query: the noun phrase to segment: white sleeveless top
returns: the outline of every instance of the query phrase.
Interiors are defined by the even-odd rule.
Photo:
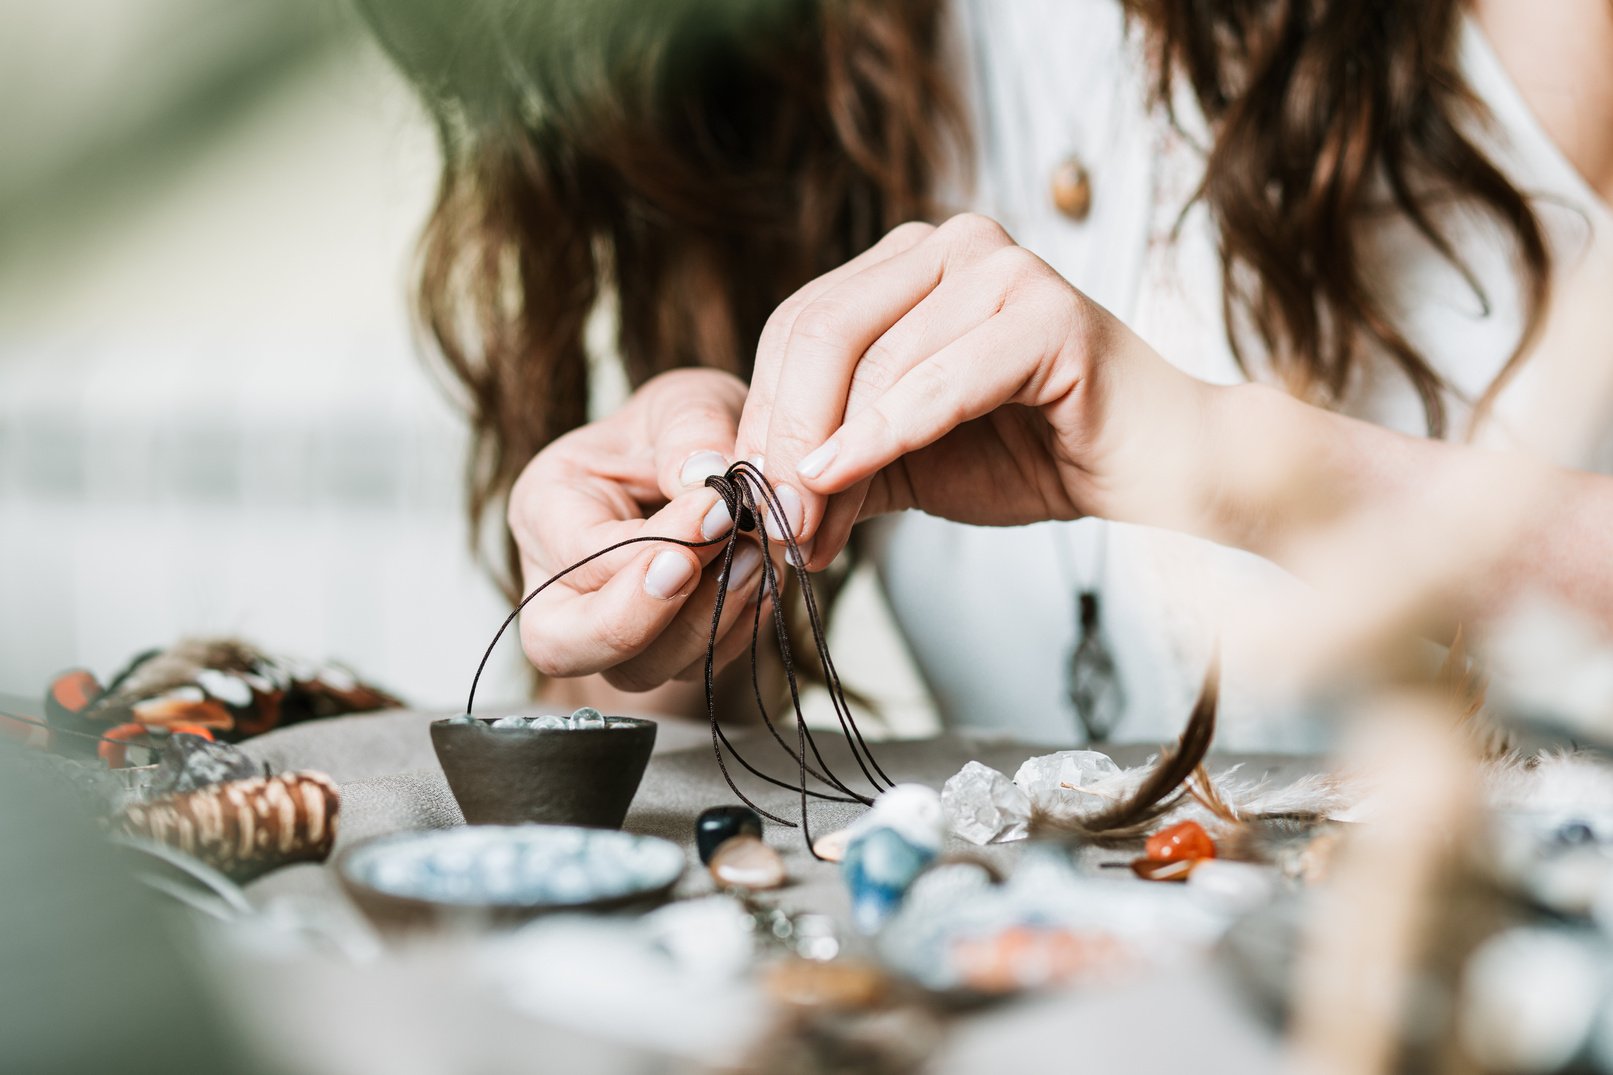
[[[1241,382],[1221,314],[1221,277],[1213,228],[1202,203],[1186,207],[1202,171],[1202,157],[1148,101],[1148,68],[1115,0],[955,0],[953,31],[976,144],[975,184],[968,206],[1000,221],[1011,234],[1185,371],[1216,384]],[[868,523],[865,535],[890,605],[948,727],[1075,742],[1084,736],[1067,695],[1066,660],[1075,639],[1077,591],[1096,588],[1128,703],[1114,739],[1165,740],[1180,730],[1204,672],[1218,613],[1260,587],[1299,587],[1297,580],[1250,554],[1164,531],[1092,520],[1008,528],[969,527],[911,512]],[[1398,297],[1397,323],[1461,398],[1448,399],[1451,428],[1458,430],[1517,343],[1523,305],[1504,235],[1495,223],[1470,212],[1450,224],[1457,249],[1492,303],[1487,317],[1469,284],[1402,219],[1387,219],[1367,237],[1385,294]],[[1495,121],[1473,135],[1519,189],[1532,196],[1560,269],[1574,261],[1594,233],[1613,234],[1613,215],[1540,127],[1473,22],[1466,21],[1459,45],[1464,75]],[[1316,747],[1317,729],[1287,713],[1263,712],[1234,654],[1225,656],[1220,744],[1230,749],[1299,749]],[[1410,434],[1424,433],[1424,413],[1407,380],[1385,360],[1364,371],[1342,407],[1348,413]],[[1073,152],[1091,171],[1093,211],[1082,223],[1062,217],[1049,198],[1050,175]],[[1498,402],[1499,415],[1525,386],[1528,366]],[[1198,113],[1182,100],[1177,113],[1186,124]]]

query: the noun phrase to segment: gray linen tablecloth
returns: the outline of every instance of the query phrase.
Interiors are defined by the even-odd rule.
[[[1272,1043],[1230,996],[1225,982],[1206,966],[1170,982],[1152,981],[1090,997],[1075,1007],[1057,997],[998,1007],[959,1021],[932,1070],[979,1070],[983,1064],[1044,1063],[1053,1047],[1088,1071],[1163,1070],[1201,1064],[1209,1042],[1219,1070],[1273,1071],[1278,1061]],[[278,769],[319,769],[341,785],[343,798],[337,852],[361,839],[402,829],[450,826],[463,821],[429,743],[428,724],[444,714],[393,711],[284,728],[244,744],[246,752]],[[676,895],[693,897],[715,888],[693,849],[693,820],[707,806],[737,801],[714,762],[709,729],[663,720],[653,757],[623,829],[666,838],[682,845],[690,862]],[[1028,757],[1060,749],[1060,745],[946,736],[931,739],[874,743],[875,756],[890,778],[938,787],[972,758],[1010,774]],[[836,868],[811,858],[799,832],[770,824],[765,837],[784,857],[792,882],[776,896],[783,907],[831,913],[844,922],[848,903]],[[248,885],[248,896],[261,907],[287,899],[326,906],[331,914],[357,919],[327,865],[304,864],[277,871]],[[1289,781],[1312,769],[1307,759],[1281,756],[1242,756],[1213,759],[1212,772],[1238,762],[1245,777]],[[792,777],[790,758],[761,729],[747,729],[730,735],[750,762],[782,778]],[[796,817],[799,797],[739,772],[734,778],[759,805],[784,817]],[[839,734],[817,732],[817,742],[836,773],[850,785],[861,786],[860,774]],[[863,808],[845,804],[814,803],[808,809],[815,834],[842,828]],[[967,850],[1009,870],[1021,852],[1022,843],[976,848],[949,835],[949,850]],[[1164,1007],[1181,1034],[1119,1037],[1114,1027],[1144,1025]],[[1123,766],[1139,764],[1159,748],[1152,743],[1104,748]]]

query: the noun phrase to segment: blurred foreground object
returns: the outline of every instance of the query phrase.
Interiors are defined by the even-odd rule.
[[[100,837],[66,790],[35,769],[20,750],[0,742],[0,1043],[0,1069],[37,1075],[107,1071],[133,1075],[173,1072],[252,1072],[258,1070],[239,1049],[215,993],[204,984],[190,938],[161,902],[134,881],[118,852]]]
[[[314,664],[270,656],[245,643],[230,639],[186,639],[168,648],[141,653],[104,687],[91,673],[80,669],[63,673],[52,682],[45,706],[51,727],[70,734],[50,737],[50,749],[69,754],[82,746],[85,736],[112,734],[122,741],[145,733],[202,729],[234,742],[281,726],[306,720],[397,707],[400,701],[335,664]]]

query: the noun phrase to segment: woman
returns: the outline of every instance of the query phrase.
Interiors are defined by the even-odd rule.
[[[727,522],[699,480],[734,457],[760,453],[819,569],[839,550],[858,516],[923,507],[880,524],[869,543],[893,607],[948,721],[1067,738],[1076,593],[1094,591],[1128,697],[1120,736],[1155,736],[1181,719],[1222,609],[1252,587],[1282,585],[1268,564],[1187,536],[1089,521],[989,530],[968,528],[1094,516],[1175,529],[1259,552],[1282,524],[1236,491],[1265,448],[1326,444],[1340,495],[1436,480],[1440,465],[1414,446],[1255,389],[1213,390],[1253,378],[1405,433],[1464,434],[1475,412],[1504,417],[1555,261],[1572,261],[1606,221],[1613,176],[1613,12],[1584,0],[1540,13],[1519,0],[1223,3],[1025,3],[746,5],[570,5],[555,0],[433,25],[378,11],[377,28],[435,108],[445,149],[444,187],[424,247],[423,309],[469,395],[478,434],[472,513],[509,494],[512,531],[529,582],[607,543],[633,534],[711,535]],[[706,556],[663,547],[602,560],[531,606],[522,639],[539,670],[644,690],[699,668],[714,582]],[[586,425],[589,375],[582,333],[603,282],[614,287],[622,357],[635,393],[618,412]],[[950,168],[960,131],[972,137],[977,185],[966,189]],[[1566,110],[1531,70],[1541,57],[1579,92]],[[1294,430],[1281,442],[1222,435],[1274,424]],[[755,593],[757,559],[736,563],[736,593]],[[739,608],[725,618],[722,656],[737,652]],[[977,209],[934,230],[898,223]],[[1227,709],[1240,711],[1235,666],[1229,670]],[[1205,445],[1228,450],[1206,472]]]

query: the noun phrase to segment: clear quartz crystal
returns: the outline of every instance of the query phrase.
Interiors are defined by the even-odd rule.
[[[491,727],[498,729],[516,729],[528,727],[527,719],[517,715],[508,715],[493,721]]]
[[[1032,758],[1023,763],[1012,780],[1029,798],[1034,805],[1043,809],[1098,804],[1103,800],[1090,796],[1080,796],[1070,789],[1090,788],[1120,774],[1122,770],[1107,754],[1089,750],[1069,750]]]
[[[592,730],[603,729],[606,724],[605,716],[597,709],[592,707],[583,707],[578,709],[571,715],[570,722],[572,728],[579,730]]]
[[[942,800],[949,827],[957,836],[977,845],[1023,839],[1027,834],[1031,803],[1026,794],[1003,774],[977,761],[971,761],[943,785]]]
[[[531,725],[534,729],[545,730],[564,730],[570,727],[568,718],[556,715],[543,715],[533,719]]]
[[[449,719],[448,723],[454,725],[471,725],[479,723],[478,719],[468,714],[460,714]]]

